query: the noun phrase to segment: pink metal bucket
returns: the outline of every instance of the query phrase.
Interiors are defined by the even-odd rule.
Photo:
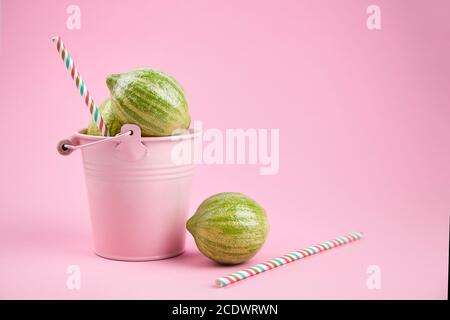
[[[184,251],[185,239],[185,224],[189,211],[189,204],[194,163],[176,163],[173,158],[174,148],[182,144],[192,144],[200,136],[200,132],[191,130],[184,135],[164,137],[141,137],[139,127],[132,125],[124,125],[119,136],[107,138],[87,135],[81,132],[74,134],[70,139],[60,142],[58,149],[63,154],[68,154],[75,149],[82,149],[82,154],[94,240],[94,249],[97,255],[110,259],[132,261],[158,260],[179,255]]]

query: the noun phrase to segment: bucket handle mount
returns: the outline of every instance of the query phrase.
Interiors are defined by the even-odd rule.
[[[116,147],[116,156],[123,158],[136,160],[142,158],[147,152],[147,147],[141,143],[141,130],[137,125],[127,124],[121,127],[121,132],[115,136],[107,137],[103,139],[83,144],[77,143],[77,138],[73,136],[71,138],[62,140],[58,142],[57,147],[58,152],[62,155],[69,155],[74,151],[80,149],[91,147],[105,142],[118,141],[119,143]]]

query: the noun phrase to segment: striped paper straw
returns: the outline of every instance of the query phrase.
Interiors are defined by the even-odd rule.
[[[79,89],[80,94],[84,100],[99,130],[103,136],[110,136],[109,132],[97,106],[93,100],[85,83],[77,69],[71,56],[68,52],[65,46],[62,41],[60,36],[56,36],[52,38],[52,42],[55,44],[58,51],[77,88]]]
[[[330,241],[323,242],[314,246],[307,247],[298,251],[295,251],[285,255],[250,267],[230,274],[223,277],[218,278],[215,283],[217,287],[224,287],[228,285],[261,273],[284,265],[291,262],[325,251],[360,239],[364,236],[361,232],[353,232],[346,235],[338,237]]]

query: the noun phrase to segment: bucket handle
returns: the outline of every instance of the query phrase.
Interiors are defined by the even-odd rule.
[[[134,134],[133,133],[132,131],[128,131],[124,133],[120,133],[114,136],[105,138],[101,140],[99,140],[84,144],[74,144],[74,137],[67,139],[62,140],[58,143],[57,148],[58,152],[62,155],[68,155],[72,153],[73,151],[93,146],[104,142],[111,141],[116,141],[120,140],[123,136],[130,135]]]
[[[147,152],[147,147],[140,142],[141,130],[137,125],[126,124],[122,126],[120,133],[114,136],[83,144],[79,144],[76,136],[71,136],[70,138],[59,141],[57,145],[57,149],[60,154],[65,156],[70,154],[76,150],[91,147],[105,142],[118,141],[120,142],[116,147],[116,154],[119,158],[137,160],[143,157]]]

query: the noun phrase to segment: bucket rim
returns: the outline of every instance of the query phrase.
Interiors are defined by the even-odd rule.
[[[201,134],[202,130],[195,128],[189,128],[187,133],[176,135],[156,137],[141,137],[141,142],[148,142],[169,141],[175,141],[191,139],[198,137]],[[87,128],[79,130],[74,134],[75,137],[85,139],[83,140],[97,141],[101,140],[105,138],[104,136],[98,136],[90,135],[86,134]]]

